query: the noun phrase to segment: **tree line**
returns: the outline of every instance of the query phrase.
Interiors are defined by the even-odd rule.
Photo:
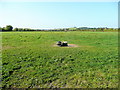
[[[76,28],[78,27],[68,28],[54,29],[48,29],[50,30],[42,29],[37,29],[23,28],[14,28],[13,30],[13,26],[9,25],[6,25],[6,27],[0,27],[0,31],[6,32],[4,31],[67,31],[65,32],[70,31],[94,31],[92,32],[100,31],[104,32],[105,31],[118,31],[118,29],[116,28],[106,28],[108,27],[102,28],[92,28],[82,27]],[[120,28],[119,29],[120,31]]]
[[[33,29],[27,28],[14,28],[13,30],[13,26],[9,25],[5,25],[7,26],[2,28],[0,26],[0,31],[31,31]]]

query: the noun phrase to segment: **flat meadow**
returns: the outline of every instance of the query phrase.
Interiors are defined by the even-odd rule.
[[[9,88],[9,87],[16,88],[108,88],[117,88],[118,86],[118,32],[82,32],[78,31],[58,32],[53,31],[55,32],[35,31],[37,32],[2,32],[2,87]],[[74,44],[78,46],[76,47],[61,47],[55,46],[55,45],[57,41],[68,41],[69,44]]]

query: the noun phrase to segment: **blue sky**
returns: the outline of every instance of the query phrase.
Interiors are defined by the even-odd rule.
[[[77,27],[110,27],[117,28],[118,26],[118,3],[116,2],[0,2],[0,12],[1,10],[0,19],[0,27],[3,27],[7,25],[12,25],[13,27],[26,28],[38,28],[43,29],[54,28],[58,28]]]

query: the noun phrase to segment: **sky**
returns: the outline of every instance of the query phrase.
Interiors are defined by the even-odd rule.
[[[10,1],[15,2],[118,2],[120,0],[0,0],[1,1],[8,2],[12,2]]]
[[[0,1],[0,13],[1,11],[0,18],[0,27],[4,27],[7,25],[12,25],[15,29],[15,27],[22,28],[44,29],[62,28],[77,27],[102,27],[117,28],[118,26],[118,3],[117,1],[109,2],[87,2],[89,1],[84,2],[80,1],[82,2],[75,1],[77,2],[68,2],[70,1],[62,2],[51,2],[33,1],[17,1],[17,2],[13,0],[3,0],[5,1]]]

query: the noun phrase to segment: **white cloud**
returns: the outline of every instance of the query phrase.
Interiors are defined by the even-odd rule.
[[[1,3],[1,1],[4,2],[119,2],[120,0],[0,0]]]

